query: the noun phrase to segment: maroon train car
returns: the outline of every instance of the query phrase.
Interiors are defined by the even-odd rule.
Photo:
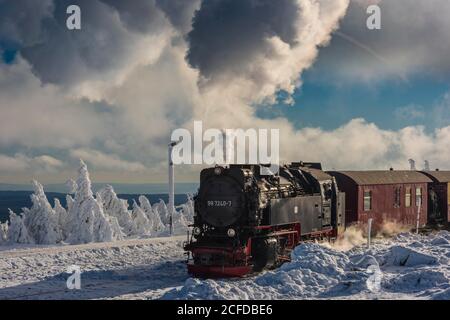
[[[428,186],[429,201],[428,208],[428,222],[430,225],[447,224],[450,222],[450,171],[441,171],[438,170],[434,171],[422,171],[423,174],[429,177],[432,181]]]
[[[387,221],[392,221],[412,227],[416,226],[418,210],[420,206],[419,221],[421,228],[427,224],[428,208],[428,183],[433,182],[430,178],[420,172],[414,171],[401,171],[389,170],[387,171],[333,171],[328,173],[336,178],[340,190],[346,193],[346,209],[345,217],[346,225],[359,224],[366,224],[369,218],[372,218],[374,222],[374,230],[379,229],[380,225]]]

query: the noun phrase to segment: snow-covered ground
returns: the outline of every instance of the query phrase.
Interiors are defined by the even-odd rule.
[[[165,299],[312,299],[450,299],[450,233],[444,231],[428,237],[412,234],[401,234],[390,240],[380,240],[369,249],[359,246],[344,252],[320,244],[306,243],[297,247],[292,256],[292,261],[275,270],[244,280],[224,281],[188,279],[183,287],[173,289],[162,297]]]
[[[347,251],[340,251],[330,246],[308,243],[298,246],[293,254],[293,260],[280,268],[244,279],[226,280],[202,280],[190,278],[187,274],[182,247],[183,237],[126,240],[107,243],[94,243],[71,246],[67,245],[53,246],[4,246],[0,252],[0,299],[286,299],[446,299],[450,299],[450,233],[443,231],[437,234],[426,236],[404,233],[389,239],[380,239],[369,249],[359,246]],[[67,267],[71,265],[78,265],[81,269],[81,290],[66,290]],[[380,285],[377,289],[377,279]]]
[[[114,298],[131,299],[158,299],[168,290],[182,285],[188,277],[186,273],[185,258],[182,248],[182,242],[187,239],[185,235],[171,238],[159,238],[135,240],[127,240],[105,243],[93,243],[78,245],[48,246],[25,245],[5,246],[0,253],[0,299],[110,299]],[[70,265],[79,265],[81,272],[81,290],[68,290],[66,282],[70,275],[67,270]]]

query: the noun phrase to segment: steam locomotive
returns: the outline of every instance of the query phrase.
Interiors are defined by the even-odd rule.
[[[267,174],[263,165],[231,165],[227,167],[218,166],[201,171],[199,191],[195,199],[195,214],[192,234],[184,247],[188,254],[188,273],[198,277],[238,277],[267,268],[274,268],[289,260],[291,251],[301,240],[328,238],[335,238],[344,229],[345,205],[345,194],[339,191],[335,179],[323,171],[319,163],[307,163],[299,162],[280,167],[277,175]]]

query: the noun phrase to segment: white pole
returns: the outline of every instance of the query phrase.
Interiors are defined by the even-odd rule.
[[[173,215],[175,210],[174,201],[174,167],[172,157],[172,153],[173,147],[179,143],[180,142],[171,142],[168,146],[168,174],[169,202],[169,206],[168,206],[170,221],[169,220],[170,230],[170,234],[172,237],[173,231]]]
[[[373,219],[371,218],[368,219],[367,234],[368,232],[367,239],[367,247],[370,248],[371,244],[371,235],[372,223]]]

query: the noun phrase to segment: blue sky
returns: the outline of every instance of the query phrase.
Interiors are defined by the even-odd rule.
[[[427,130],[434,130],[436,126],[435,120],[430,117],[411,117],[398,115],[399,108],[414,106],[419,106],[425,109],[430,108],[450,90],[449,82],[437,79],[415,76],[406,82],[395,80],[388,80],[381,83],[372,84],[362,83],[343,83],[338,85],[321,80],[317,80],[316,67],[305,72],[302,77],[303,83],[302,87],[296,90],[294,94],[294,105],[280,103],[268,108],[262,108],[258,110],[258,115],[263,118],[272,118],[276,116],[287,117],[297,128],[308,127],[319,127],[329,129],[335,129],[355,118],[363,118],[383,129],[397,130],[407,126],[422,125],[426,126]],[[321,65],[320,57],[315,65]]]

